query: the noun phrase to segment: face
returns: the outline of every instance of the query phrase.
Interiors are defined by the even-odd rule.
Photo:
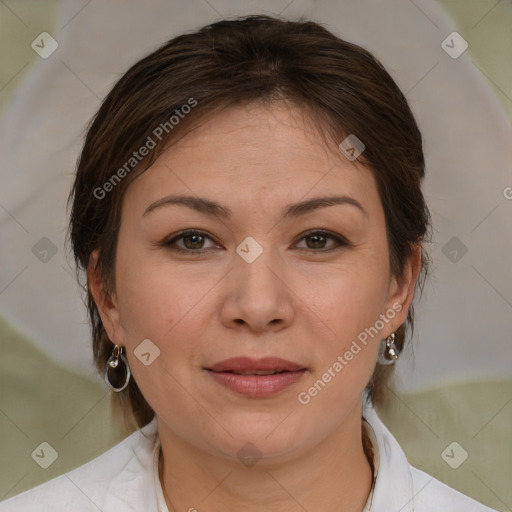
[[[124,197],[116,260],[116,288],[114,296],[100,307],[104,325],[112,342],[125,346],[132,373],[145,398],[156,412],[160,431],[210,455],[237,458],[250,441],[263,456],[262,462],[296,458],[335,436],[360,436],[361,396],[375,366],[379,343],[404,323],[416,276],[414,268],[399,282],[390,275],[384,213],[372,172],[326,146],[301,111],[284,104],[270,108],[252,105],[228,109],[185,136],[163,153],[152,167],[130,185]],[[91,275],[91,288],[97,298],[102,292],[97,277]],[[191,198],[177,203],[176,196]]]

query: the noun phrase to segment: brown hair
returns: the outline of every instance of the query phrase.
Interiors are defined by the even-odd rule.
[[[315,22],[299,20],[295,22],[264,16],[250,16],[213,23],[195,32],[177,36],[132,66],[119,80],[105,99],[89,126],[77,167],[76,179],[69,198],[72,203],[69,232],[78,272],[88,268],[92,251],[99,249],[97,265],[108,295],[115,291],[114,266],[123,195],[130,183],[150,166],[171,142],[204,119],[227,107],[255,101],[271,103],[275,99],[289,100],[302,109],[336,148],[349,134],[355,134],[365,145],[365,150],[357,159],[374,174],[385,214],[391,273],[398,278],[402,277],[404,266],[415,245],[424,241],[430,227],[430,216],[421,189],[424,167],[421,135],[404,95],[377,59],[361,47],[342,40]],[[140,428],[153,418],[154,413],[132,378],[127,388],[116,395],[126,417]],[[87,305],[92,327],[94,361],[102,373],[113,347],[103,326],[91,292],[87,289]],[[370,399],[377,403],[383,399],[392,368],[378,364],[367,387]],[[402,351],[408,327],[413,332],[414,309],[411,305],[406,321],[396,332],[396,346]],[[422,290],[428,271],[428,257],[422,248],[422,267],[417,284]],[[158,143],[147,154],[134,160],[134,152],[158,138]]]

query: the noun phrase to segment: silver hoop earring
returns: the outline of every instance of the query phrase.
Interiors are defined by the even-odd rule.
[[[399,356],[399,352],[395,344],[395,333],[392,333],[388,338],[382,339],[380,344],[378,358],[378,362],[383,365],[391,365],[395,363]]]
[[[115,345],[111,355],[106,363],[104,373],[104,379],[107,385],[115,392],[119,392],[125,389],[128,385],[131,375],[130,369],[126,358],[122,353],[123,347],[121,346]]]

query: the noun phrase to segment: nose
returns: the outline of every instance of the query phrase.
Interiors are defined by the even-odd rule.
[[[288,327],[292,323],[294,315],[293,293],[290,287],[290,283],[286,283],[286,273],[277,258],[272,258],[271,250],[264,250],[258,258],[250,264],[236,254],[232,270],[226,275],[224,283],[225,289],[221,312],[222,324],[232,329],[248,329],[254,332],[262,332],[266,331],[277,332]]]

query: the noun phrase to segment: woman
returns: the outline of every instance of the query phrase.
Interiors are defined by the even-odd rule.
[[[140,429],[94,461],[3,503],[2,510],[203,511],[459,511],[486,512],[491,510],[409,465],[401,448],[377,416],[372,404],[384,400],[390,375],[413,324],[412,298],[427,276],[428,261],[423,248],[429,229],[429,215],[421,190],[424,167],[421,136],[404,96],[379,62],[363,49],[338,38],[314,22],[287,22],[262,15],[216,23],[172,40],[133,66],[118,82],[103,103],[87,133],[72,194],[70,236],[78,267],[86,272],[95,361],[118,400],[120,410]]]

